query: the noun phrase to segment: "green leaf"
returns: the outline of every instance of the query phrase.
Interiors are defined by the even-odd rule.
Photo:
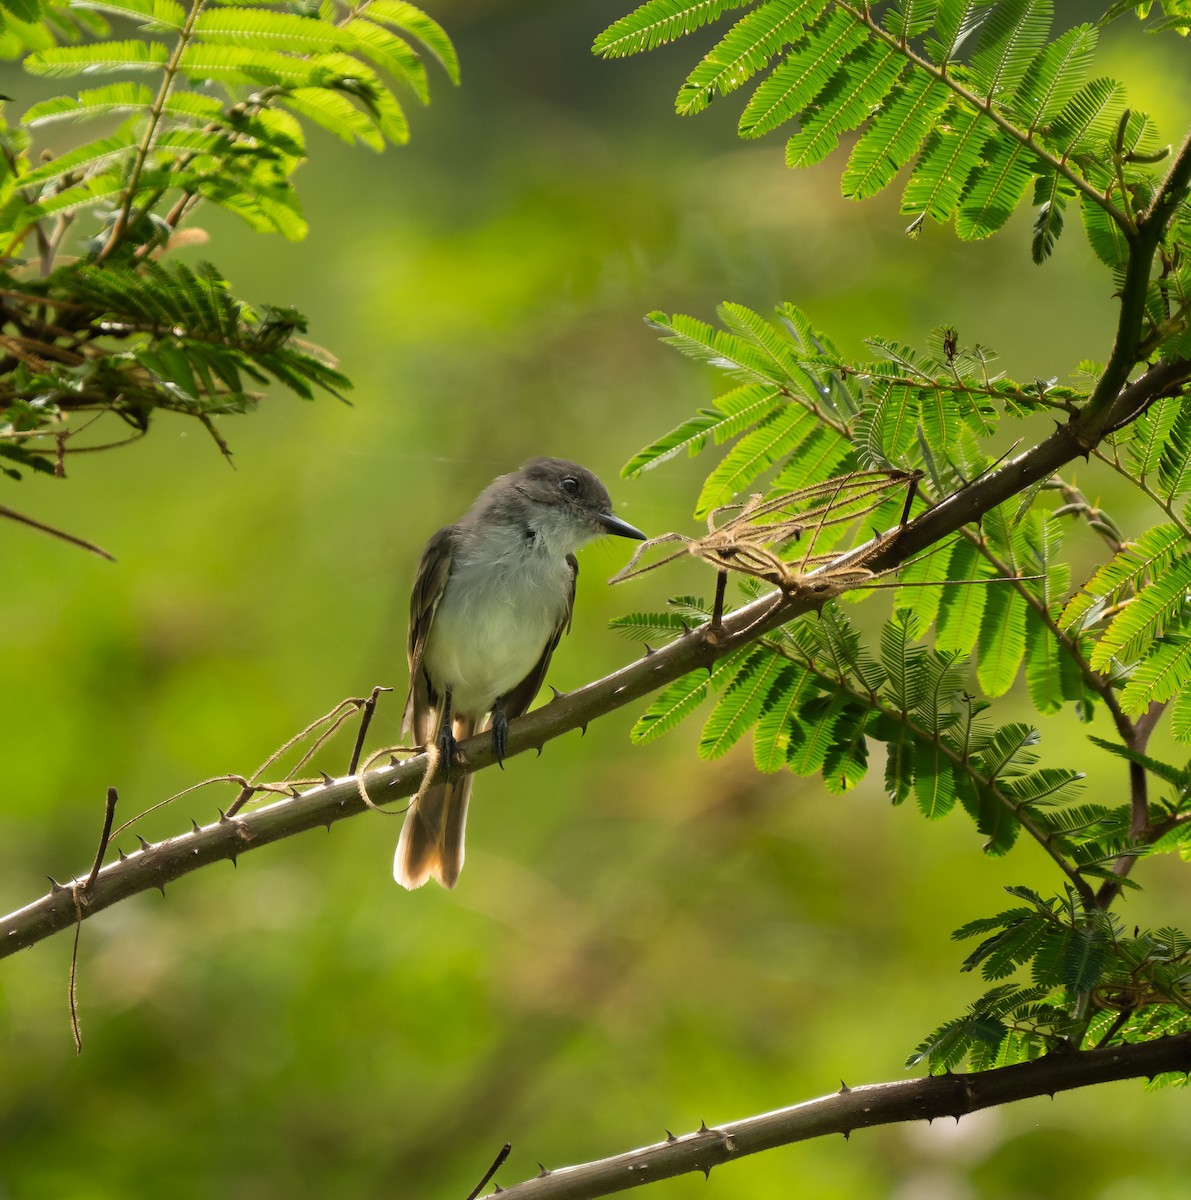
[[[357,16],[366,16],[373,20],[399,29],[418,40],[441,65],[451,82],[458,85],[460,81],[460,67],[456,51],[449,37],[440,25],[419,8],[405,0],[371,0],[355,10]]]
[[[970,181],[983,164],[985,147],[990,141],[990,133],[980,114],[971,110],[950,108],[942,114],[936,127],[928,137],[922,154],[912,171],[902,197],[901,212],[921,219],[928,217],[939,222],[950,220],[970,185]]]
[[[780,675],[786,660],[766,649],[758,649],[748,657],[726,688],[704,725],[698,748],[699,757],[714,759],[722,756],[757,722]]]
[[[821,769],[826,790],[832,794],[841,794],[858,785],[867,774],[868,756],[866,729],[870,716],[869,710],[859,705],[853,705],[847,708],[835,725],[833,741],[827,752]]]
[[[850,442],[828,426],[818,425],[800,446],[797,454],[787,460],[773,480],[772,488],[777,494],[798,489],[813,483],[822,482],[842,472],[855,469],[855,462],[850,456]]]
[[[881,662],[886,674],[886,689],[890,699],[904,713],[920,704],[924,680],[922,666],[928,652],[925,646],[914,644],[921,635],[921,620],[910,610],[899,607],[883,627],[881,635]]]
[[[698,707],[707,695],[709,682],[709,675],[704,670],[696,670],[675,681],[662,690],[634,725],[630,733],[630,740],[635,744],[643,744],[653,740],[674,727]]]
[[[1113,79],[1099,78],[1089,82],[1067,103],[1048,128],[1043,131],[1047,144],[1066,158],[1078,153],[1098,154],[1108,147],[1125,106],[1125,92],[1123,86]]]
[[[1179,397],[1165,397],[1152,404],[1130,427],[1130,436],[1125,445],[1128,458],[1137,476],[1143,481],[1157,470],[1162,459],[1170,444],[1171,434],[1178,420],[1184,401]]]
[[[761,5],[742,17],[700,61],[680,89],[676,102],[676,111],[681,115],[692,115],[707,107],[713,94],[725,95],[741,86],[766,66],[785,44],[795,41],[802,32],[805,16],[814,15],[809,11],[819,6],[823,0],[767,0]]]
[[[913,759],[915,744],[912,734],[902,725],[898,725],[894,736],[886,739],[886,763],[884,777],[885,793],[893,804],[902,804],[908,798],[913,787]]]
[[[772,358],[745,339],[716,329],[704,322],[676,313],[672,318],[661,312],[651,312],[647,320],[664,335],[662,340],[688,357],[715,367],[731,376],[750,382],[773,383],[786,386],[788,381],[783,371],[775,368]]]
[[[999,727],[975,757],[981,773],[991,781],[1002,775],[1020,773],[1037,762],[1037,756],[1031,749],[1040,742],[1040,732],[1025,723],[1015,722]]]
[[[957,543],[953,541],[935,545],[928,551],[904,564],[899,571],[899,580],[907,585],[928,584],[948,578],[951,555]],[[939,610],[944,589],[941,584],[937,586],[907,586],[896,589],[894,595],[894,608],[911,610],[925,626],[933,623]]]
[[[22,122],[31,127],[59,120],[82,119],[118,112],[147,110],[154,100],[154,92],[144,84],[129,82],[116,82],[97,88],[80,91],[77,96],[61,96],[34,104],[25,113]],[[212,100],[217,113],[220,108],[218,102]]]
[[[980,10],[986,6],[979,0],[939,0],[935,17],[934,35],[926,44],[929,57],[940,65],[945,65],[954,57],[972,33],[979,29],[982,14]]]
[[[877,114],[855,145],[842,178],[843,195],[850,198],[863,199],[876,194],[890,183],[899,170],[919,151],[947,102],[947,92],[941,84],[924,73],[910,75]]]
[[[1002,585],[977,583],[965,584],[953,582],[959,580],[982,580],[991,577],[991,569],[975,545],[962,537],[956,544],[949,564],[948,577],[952,584],[944,588],[937,619],[936,648],[943,652],[954,651],[967,656],[974,648],[981,631],[981,624],[990,590],[1001,590]]]
[[[993,101],[1001,101],[1012,95],[1038,59],[1045,45],[1054,9],[1050,0],[1001,0],[991,6],[983,24],[979,45],[971,63],[971,71],[980,94]]]
[[[1185,692],[1176,699],[1171,710],[1171,730],[1177,740],[1184,743],[1191,741],[1191,691]]]
[[[774,680],[770,694],[754,731],[754,762],[759,771],[772,774],[787,765],[791,733],[801,702],[815,693],[817,686],[814,676],[802,667],[792,663],[786,663]]]
[[[719,445],[768,417],[786,402],[778,385],[751,383],[742,385],[717,399],[716,407],[702,409],[671,431],[636,454],[621,470],[622,477],[633,477],[685,452],[692,458],[705,447],[710,439]]]
[[[327,129],[346,143],[351,144],[358,140],[378,151],[384,148],[384,139],[369,118],[342,95],[324,88],[298,87],[284,93],[281,99],[286,106]]]
[[[174,0],[72,0],[71,8],[103,12],[134,19],[145,28],[155,31],[178,31],[184,27],[186,20],[186,9]]]
[[[980,652],[977,661],[977,676],[983,692],[992,699],[1007,693],[1016,678],[1025,652],[1027,603],[1011,585],[993,584],[989,586],[979,637]]]
[[[1169,430],[1166,445],[1162,451],[1159,466],[1159,480],[1169,504],[1191,490],[1191,403],[1183,401]]]
[[[1103,749],[1127,761],[1139,764],[1158,778],[1182,791],[1191,783],[1191,766],[1178,767],[1154,758],[1122,744],[1088,734],[1088,740]]]
[[[195,21],[195,33],[209,44],[229,44],[252,49],[260,48],[292,54],[319,54],[355,48],[355,39],[344,28],[330,22],[293,13],[260,8],[240,8],[224,4],[207,8],[199,13]]]
[[[995,141],[984,163],[972,176],[968,190],[960,204],[956,219],[956,231],[962,240],[978,240],[989,236],[1001,228],[1015,210],[1030,183],[1036,162],[1032,154],[1017,142],[1006,138]]]
[[[691,624],[680,612],[639,612],[626,614],[610,619],[608,626],[631,640],[646,642],[653,640],[665,641],[688,632]]]
[[[87,73],[97,74],[126,70],[157,70],[167,62],[169,51],[163,43],[147,41],[128,40],[115,42],[98,42],[80,46],[58,46],[36,51],[25,58],[22,65],[32,74],[55,77]]]
[[[76,146],[59,157],[31,170],[20,178],[22,186],[35,187],[75,171],[83,171],[113,164],[117,159],[131,155],[136,150],[135,130],[128,123],[111,136]]]
[[[1114,659],[1126,661],[1141,654],[1173,625],[1178,624],[1191,582],[1191,555],[1177,560],[1136,595],[1111,622],[1092,652],[1091,666],[1098,671],[1106,671]]]
[[[804,40],[789,52],[768,77],[759,84],[740,118],[738,130],[743,138],[761,137],[801,113],[820,94],[837,71],[842,60],[864,42],[864,32],[855,20],[840,10],[832,7],[807,30]]]
[[[918,414],[917,391],[908,385],[874,379],[869,395],[870,405],[862,412],[856,427],[856,443],[861,452],[863,465],[877,469],[901,469],[909,465],[916,434]]]
[[[702,517],[712,510],[730,501],[738,494],[753,486],[760,475],[798,447],[816,426],[813,416],[800,406],[788,404],[767,417],[754,429],[742,437],[710,474],[704,484],[697,502],[696,515]]]
[[[799,132],[789,139],[786,149],[786,164],[794,169],[809,166],[819,161],[836,148],[842,135],[856,128],[888,94],[898,80],[904,67],[904,61],[893,48],[882,46],[872,41],[865,41],[852,52],[816,99],[814,107],[804,117]]]
[[[614,23],[597,36],[593,45],[593,52],[606,58],[618,58],[648,50],[673,41],[717,20],[726,12],[752,2],[754,0],[648,0],[631,13]]]
[[[374,22],[357,17],[345,23],[342,28],[355,39],[357,52],[363,54],[373,65],[405,83],[423,104],[429,103],[429,84],[425,66],[406,41]]]
[[[1191,686],[1191,638],[1181,635],[1168,637],[1157,642],[1153,650],[1136,665],[1121,696],[1121,707],[1127,715],[1136,715],[1145,711],[1151,703],[1168,701]]]
[[[1059,642],[1043,619],[1034,608],[1028,608],[1026,614],[1026,676],[1029,693],[1032,701],[1039,712],[1046,714],[1057,712],[1061,708],[1064,697],[1061,658],[1064,652]]]
[[[1069,930],[1063,950],[1058,975],[1072,998],[1090,991],[1100,982],[1108,956],[1107,940],[1104,929],[1098,925],[1087,927],[1077,927]]]
[[[1024,80],[1018,89],[1014,107],[1019,109],[1026,118],[1029,130],[1046,125],[1073,99],[1090,71],[1098,40],[1098,32],[1093,26],[1085,24],[1067,30],[1032,61]]]
[[[1179,527],[1172,523],[1165,523],[1147,529],[1099,568],[1084,586],[1085,593],[1097,599],[1118,599],[1125,590],[1138,588],[1169,570],[1184,548],[1185,539]],[[1066,609],[1061,627],[1066,631],[1076,627],[1077,619],[1069,619]],[[1081,616],[1083,612],[1076,612],[1075,617]]]
[[[920,810],[927,819],[937,819],[947,814],[954,805],[957,793],[954,764],[938,745],[923,739],[916,744],[914,752],[914,788]]]
[[[815,697],[800,706],[798,723],[790,727],[787,757],[789,767],[797,775],[806,777],[820,773],[834,739],[835,728],[849,700],[843,691],[834,691],[828,695]]]
[[[1073,193],[1071,185],[1056,172],[1052,171],[1041,175],[1035,180],[1034,203],[1037,207],[1032,233],[1031,252],[1034,263],[1040,263],[1050,256],[1064,227],[1066,206]]]

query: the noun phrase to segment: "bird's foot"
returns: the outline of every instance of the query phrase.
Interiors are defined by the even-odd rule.
[[[454,760],[457,747],[457,743],[449,723],[445,723],[439,732],[436,742],[436,746],[438,753],[438,768],[445,782]]]
[[[502,709],[497,708],[492,711],[492,735],[493,749],[498,764],[503,770],[503,761],[507,751],[507,740],[508,722]]]

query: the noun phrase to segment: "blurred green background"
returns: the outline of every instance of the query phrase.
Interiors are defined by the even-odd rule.
[[[616,473],[635,449],[711,398],[721,382],[659,345],[640,317],[654,307],[710,318],[715,302],[798,303],[850,353],[871,333],[919,345],[942,322],[996,350],[1016,377],[1064,375],[1082,358],[1105,358],[1115,320],[1111,284],[1072,229],[1044,270],[1029,263],[1027,213],[991,243],[962,247],[942,228],[907,240],[894,193],[860,206],[839,200],[838,158],[807,174],[784,169],[781,140],[738,143],[733,100],[690,122],[672,116],[671,96],[707,39],[626,63],[595,62],[588,45],[625,4],[491,3],[430,9],[458,41],[465,84],[456,93],[441,79],[408,148],[376,156],[318,136],[300,184],[313,231],[299,246],[254,236],[217,212],[201,212],[209,256],[250,299],[299,306],[357,384],[352,407],[273,396],[256,415],[224,422],[237,470],[187,421],[162,419],[147,441],[115,453],[75,458],[68,482],[34,479],[7,489],[6,502],[100,542],[119,559],[112,565],[9,523],[0,524],[0,614],[9,636],[0,659],[0,906],[14,909],[91,862],[107,785],[119,787],[124,817],[208,775],[253,769],[274,747],[341,698],[390,684],[372,741],[399,741],[407,596],[422,543],[492,478],[538,452],[577,458],[606,479],[621,515],[652,533],[685,528],[705,463],[683,461],[629,482]],[[877,778],[839,799],[809,781],[756,775],[747,744],[714,765],[695,760],[696,723],[647,748],[629,747],[630,710],[477,779],[467,866],[457,891],[401,892],[389,875],[399,821],[372,814],[273,846],[106,911],[82,929],[79,989],[85,1052],[76,1060],[66,1013],[70,936],[59,936],[0,965],[0,1199],[321,1196],[463,1199],[506,1139],[514,1148],[498,1182],[604,1154],[863,1082],[906,1077],[901,1063],[920,1038],[980,994],[950,930],[1001,905],[1004,884],[1058,885],[1032,846],[990,861],[961,813],[933,827],[885,802]],[[789,1148],[644,1192],[659,1197],[1131,1200],[1186,1196],[1187,1094],[1124,1084],[927,1127],[891,1128]],[[564,691],[629,661],[639,650],[607,630],[607,618],[708,584],[695,573],[604,587],[628,551],[609,541],[584,550],[575,628],[556,656],[550,679]],[[1124,26],[1101,58],[1174,140],[1191,120],[1185,43],[1147,38]],[[1128,921],[1191,923],[1182,864],[1156,861],[1138,871],[1148,890],[1126,901]],[[1081,728],[1060,717],[1043,727],[1056,761],[1088,762],[1097,799],[1124,795],[1125,773],[1088,753]],[[230,791],[188,795],[140,827],[153,839],[211,819]],[[21,111],[41,87],[8,66],[0,86]],[[1116,484],[1081,466],[1076,480],[1111,499]],[[1118,514],[1133,529],[1153,518],[1129,502]]]

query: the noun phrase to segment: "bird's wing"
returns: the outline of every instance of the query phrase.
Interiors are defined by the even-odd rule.
[[[403,733],[412,730],[418,745],[425,745],[435,734],[437,696],[433,696],[421,663],[436,610],[445,589],[453,561],[456,526],[443,527],[430,538],[421,557],[411,596],[408,653],[410,676],[410,689],[402,724]]]
[[[563,633],[570,630],[574,604],[578,571],[578,561],[573,554],[566,556],[571,572],[570,586],[565,616],[556,627],[546,644],[540,658],[528,675],[501,699],[503,711],[507,719],[512,719],[525,713],[542,686],[553,654]]]

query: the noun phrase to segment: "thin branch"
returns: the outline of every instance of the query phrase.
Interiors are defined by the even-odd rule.
[[[108,238],[96,258],[96,263],[102,263],[117,245],[126,230],[140,180],[146,161],[156,142],[157,131],[179,70],[182,56],[189,41],[198,17],[206,0],[194,0],[169,58],[164,66],[162,83],[150,109],[146,128],[139,143],[118,213],[112,225]]]
[[[874,1126],[947,1117],[955,1120],[978,1110],[1083,1087],[1171,1072],[1191,1073],[1191,1032],[1143,1043],[1054,1053],[1033,1061],[971,1074],[945,1074],[912,1080],[840,1089],[838,1093],[764,1114],[713,1127],[702,1126],[698,1131],[597,1161],[550,1171],[495,1193],[502,1200],[590,1200],[695,1171],[709,1174],[713,1167],[783,1145]]]
[[[469,1194],[466,1200],[477,1200],[484,1188],[507,1158],[511,1150],[511,1143],[506,1142],[501,1149],[481,1180]]]
[[[1137,229],[1128,215],[1111,203],[1103,192],[1070,167],[1064,159],[1056,157],[1038,143],[1030,131],[1022,130],[995,108],[991,99],[985,99],[964,86],[948,73],[945,65],[941,67],[916,53],[889,31],[869,12],[867,3],[861,6],[836,0],[837,6],[863,25],[874,39],[886,44],[951,91],[1032,153],[1106,213],[1129,236]]]
[[[91,870],[83,884],[84,888],[89,887],[94,881],[98,874],[110,840],[116,805],[118,801],[117,788],[109,787],[106,794],[105,812],[103,825],[95,859]]]
[[[0,518],[6,518],[28,526],[91,552],[109,561],[116,561],[113,555],[95,544],[18,512],[0,504]]]
[[[699,628],[634,663],[509,723],[507,758],[537,748],[550,740],[638,700],[691,671],[706,668],[725,655],[760,638],[821,603],[823,597],[806,589],[768,594],[726,616],[714,642]],[[347,778],[146,847],[102,869],[81,899],[84,918],[132,895],[163,885],[201,867],[368,810],[355,778]],[[1032,485],[1046,480],[1065,464],[1088,452],[1090,435],[1080,413],[1041,442],[931,508],[909,523],[843,555],[830,566],[836,572],[859,560],[873,575],[898,566]],[[0,958],[35,943],[71,925],[76,920],[71,889],[59,889],[0,919]],[[367,775],[367,787],[372,800],[383,804],[415,794],[427,766],[424,753],[404,762]],[[1191,360],[1160,363],[1122,391],[1120,405],[1139,407],[1150,393],[1165,394],[1191,376]],[[452,767],[452,779],[495,763],[490,736],[480,735],[461,743],[461,760]]]

